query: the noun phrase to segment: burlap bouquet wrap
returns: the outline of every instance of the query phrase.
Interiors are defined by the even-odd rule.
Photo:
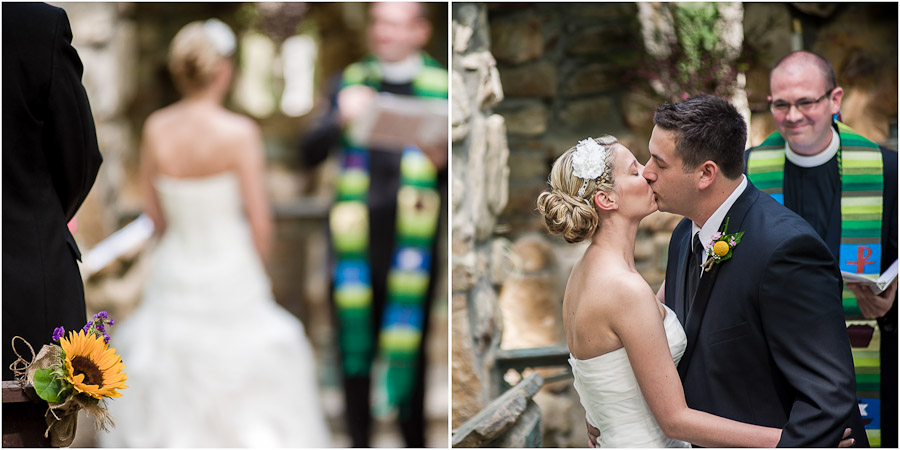
[[[48,409],[45,414],[45,419],[47,427],[43,436],[50,439],[51,447],[66,447],[70,446],[76,435],[78,411],[83,409],[92,417],[99,428],[106,431],[114,424],[106,408],[99,400],[85,394],[79,394],[74,392],[62,402],[48,402]],[[62,349],[55,345],[44,345],[31,362],[26,361],[17,351],[18,360],[12,365],[17,379],[23,387],[34,386],[34,376],[36,371],[42,369],[53,369],[54,364],[59,364],[62,358]],[[33,349],[22,337],[16,336],[13,340],[14,345],[16,337],[26,343],[33,354]]]

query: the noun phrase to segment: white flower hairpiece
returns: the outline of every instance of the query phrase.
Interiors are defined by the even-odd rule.
[[[583,197],[587,188],[589,181],[594,180],[601,176],[604,172],[606,168],[606,159],[609,148],[599,145],[592,137],[578,142],[572,156],[573,175],[584,180],[582,185],[578,192],[578,197]]]
[[[232,55],[236,48],[236,38],[230,27],[223,22],[217,19],[209,19],[204,24],[204,31],[207,36],[219,54],[226,57]]]

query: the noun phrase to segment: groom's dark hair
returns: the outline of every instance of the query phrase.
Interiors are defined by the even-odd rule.
[[[727,101],[710,95],[697,95],[679,103],[659,105],[654,116],[654,123],[658,127],[675,133],[675,151],[683,160],[682,168],[685,172],[692,170],[704,162],[710,160],[716,163],[725,177],[736,180],[744,171],[744,151],[747,139],[747,127],[744,119],[733,105]]]

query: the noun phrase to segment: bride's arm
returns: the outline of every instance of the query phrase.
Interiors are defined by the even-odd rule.
[[[775,447],[780,439],[781,429],[745,424],[688,408],[684,396],[682,384],[671,356],[658,304],[652,291],[641,278],[637,277],[622,283],[617,288],[624,292],[616,292],[617,298],[626,299],[610,318],[613,330],[623,343],[637,380],[649,407],[665,435],[670,438],[686,441],[706,447]]]
[[[140,154],[140,181],[144,203],[143,207],[145,212],[150,218],[154,225],[154,233],[160,236],[164,233],[166,225],[162,212],[156,190],[153,184],[153,179],[157,173],[157,167],[154,153],[152,149],[153,144],[153,132],[151,128],[153,120],[153,115],[147,121],[144,128],[141,141]]]
[[[272,231],[272,217],[264,182],[265,164],[265,156],[262,137],[258,125],[250,119],[246,119],[240,131],[243,138],[236,140],[237,168],[241,189],[241,193],[245,203],[246,212],[251,230],[255,247],[263,262],[267,262],[270,254],[270,243]]]

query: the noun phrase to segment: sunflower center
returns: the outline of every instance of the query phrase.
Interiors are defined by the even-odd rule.
[[[71,361],[74,376],[84,374],[85,376],[83,384],[101,386],[103,385],[103,377],[102,372],[95,362],[89,358],[82,356],[75,356]]]

